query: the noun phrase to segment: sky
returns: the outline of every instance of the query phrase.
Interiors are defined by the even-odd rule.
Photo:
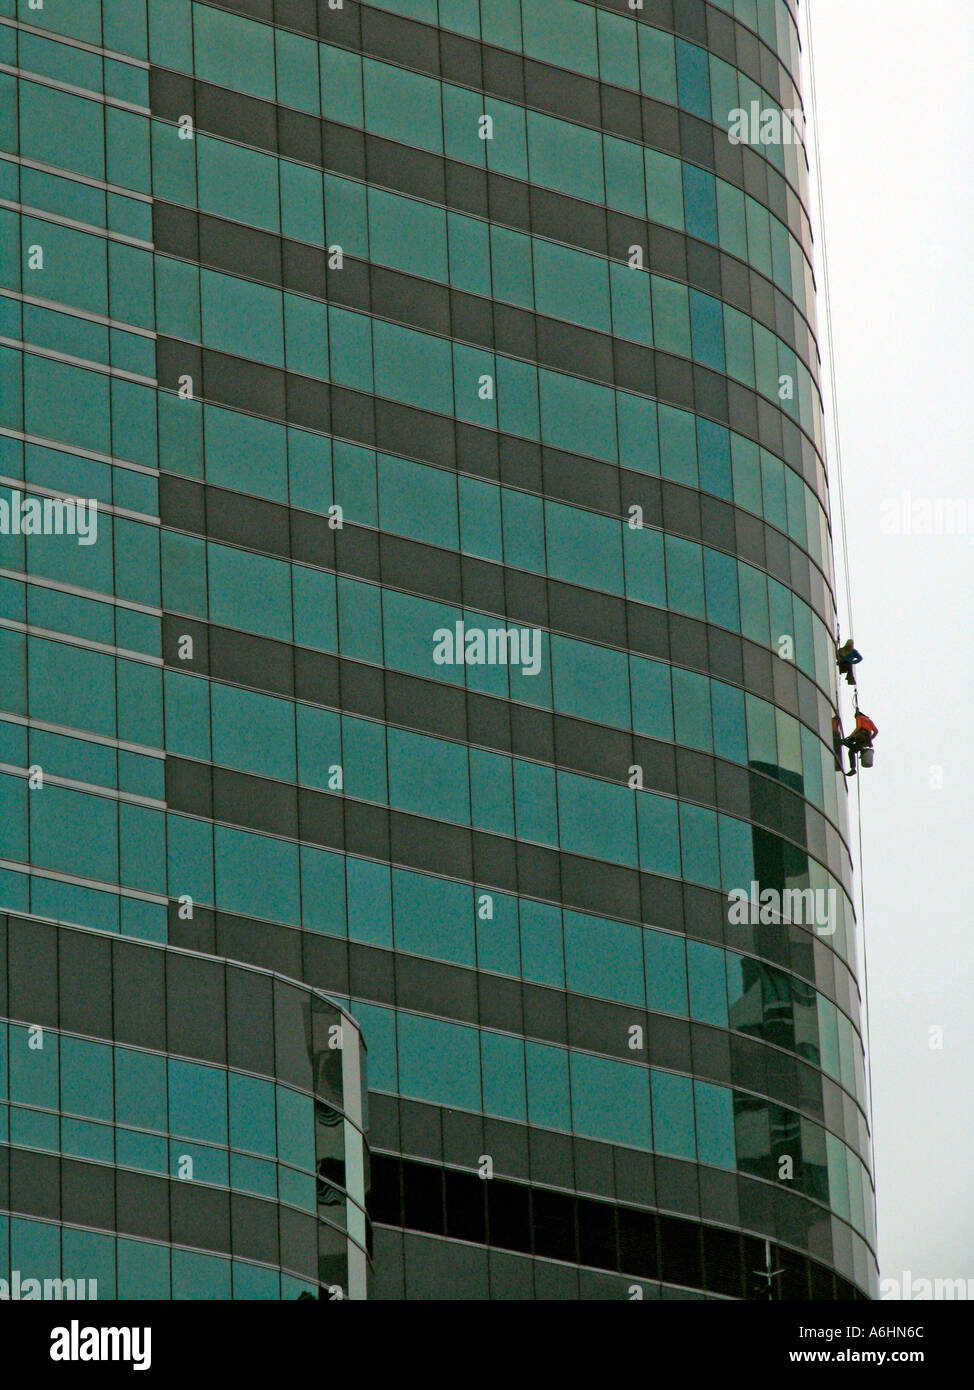
[[[974,975],[974,763],[971,713],[974,689],[974,352],[974,181],[970,154],[974,144],[974,3],[962,0],[804,0],[805,95],[809,95],[807,26],[811,21],[816,71],[819,136],[854,624],[851,633],[865,660],[858,669],[860,702],[879,727],[874,768],[861,775],[865,944],[868,966],[880,1273],[908,1295],[906,1279],[967,1279],[974,1298],[974,1130],[971,1108],[974,1029],[970,996]],[[835,448],[829,452],[833,526],[841,565]],[[815,213],[820,324],[824,318],[821,235]],[[851,635],[844,597],[840,597],[843,636]]]

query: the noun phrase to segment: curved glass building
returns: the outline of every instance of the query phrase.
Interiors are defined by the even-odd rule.
[[[316,1105],[343,1119],[346,1184],[317,1124],[313,1171],[273,1148],[259,1161],[294,1171],[275,1201],[318,1238],[319,1268],[283,1251],[241,1275],[240,1289],[401,1299],[870,1298],[878,1286],[846,799],[833,748],[835,603],[795,0],[27,0],[0,0],[0,906],[17,924],[12,963],[56,929],[92,952],[183,963],[191,951],[228,982],[244,963],[315,1011],[323,990],[348,1010],[368,1047],[374,1272],[369,1286],[359,1119],[348,1093],[315,1093],[315,1050],[300,1052],[301,1082],[267,1051],[262,1070],[154,1033],[120,1034],[11,1002],[10,1029],[61,1028],[61,1047],[143,1048],[157,1068],[203,1067],[221,1098],[238,1070],[296,1094],[306,1161]],[[141,1143],[169,1166],[144,1179],[171,1193],[168,1231],[106,1235],[98,1278],[128,1297],[122,1237],[157,1240],[177,1297],[237,1295],[232,1129],[178,1134],[177,1155],[211,1144],[225,1243],[208,1247],[206,1287],[176,1277],[202,1211],[184,1218],[164,1126],[103,1160],[122,1182]],[[12,1121],[9,1144],[54,1156],[40,1137],[69,1127],[108,1125],[50,1089],[31,1102],[10,1050]],[[25,1197],[10,1171],[11,1242],[50,1207],[53,1178]],[[190,1086],[201,1124],[221,1106]],[[226,1038],[241,1024],[226,993]]]
[[[251,967],[38,919],[0,916],[0,1207],[2,1298],[153,1299],[365,1299],[368,1285],[366,1191],[368,1164],[363,1132],[364,1053],[355,1023],[331,1001],[303,986]]]

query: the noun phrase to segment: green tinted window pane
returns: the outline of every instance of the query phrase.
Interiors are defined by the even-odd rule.
[[[639,792],[636,800],[639,834],[639,865],[645,871],[679,877],[680,873],[680,855],[678,825],[678,803],[672,798],[659,796],[646,792]]]
[[[727,997],[725,975],[724,952],[718,948],[694,941],[687,941],[690,1011],[691,1017],[721,1027],[728,1027]]]
[[[256,417],[208,405],[204,409],[204,427],[207,481],[219,486],[256,494],[281,503],[287,502],[286,436],[282,425]]]
[[[683,937],[647,929],[643,934],[643,942],[646,978],[647,1008],[684,1017],[688,1014],[688,991],[685,943]]]
[[[64,1035],[60,1045],[61,1077],[61,1105],[64,1110],[93,1118],[111,1120],[114,1116],[112,1086],[113,1061],[111,1047]]]
[[[598,44],[601,76],[603,81],[639,90],[638,27],[622,17],[601,9],[597,9]]]
[[[321,111],[323,116],[327,119],[361,127],[363,123],[363,85],[362,60],[357,54],[338,48],[323,44],[320,48]],[[385,66],[369,62],[370,73]]]
[[[467,823],[470,815],[466,747],[398,730],[390,729],[388,736],[390,804],[422,814]]]
[[[617,444],[614,393],[605,387],[541,369],[539,375],[542,433],[543,443],[613,461],[617,459]]]
[[[680,161],[654,150],[646,149],[644,153],[647,210],[650,220],[680,230],[684,229],[683,191]]]
[[[564,915],[567,988],[581,994],[590,994],[642,1007],[644,1000],[644,984],[640,929],[567,910]]]
[[[98,180],[105,179],[104,156],[103,109],[96,102],[24,80],[18,84],[21,140],[20,152],[26,158],[57,168],[64,168]]]
[[[275,233],[279,231],[279,192],[276,162],[268,155],[208,137],[198,133],[194,141],[197,151],[200,209],[231,220],[247,222]]]
[[[299,920],[299,889],[298,848],[296,844],[218,826],[215,832],[215,866],[218,904],[226,910],[260,918],[268,918],[295,926]]]
[[[707,678],[674,666],[672,673],[676,741],[707,752],[712,751],[713,735],[709,682]]]
[[[561,771],[557,776],[560,838],[562,848],[567,851],[605,859],[616,863],[635,864],[637,860],[634,793],[627,788]]]
[[[275,1151],[275,1104],[273,1083],[231,1071],[228,1080],[229,1106],[229,1142],[231,1146],[271,1156]]]
[[[398,949],[472,966],[475,962],[473,895],[469,886],[440,879],[427,875],[394,870],[392,874],[396,945]]]
[[[632,687],[633,728],[654,738],[669,740],[673,739],[673,707],[671,691],[671,667],[667,664],[631,655],[629,659]]]
[[[514,835],[514,825],[512,765],[511,760],[500,755],[476,748],[470,748],[470,767],[472,814],[473,824],[478,828],[501,834]]]
[[[161,1057],[124,1048],[115,1048],[115,1093],[116,1119],[121,1124],[161,1131],[168,1129],[167,1115],[166,1061]]]
[[[476,1029],[401,1012],[398,1019],[400,1072],[400,1084],[403,1094],[422,1100],[473,1110],[479,1109],[482,1103],[480,1077],[478,1034]]]
[[[626,655],[622,653],[553,635],[551,641],[554,700],[557,709],[574,717],[625,727],[629,725],[630,707]]]
[[[549,904],[523,899],[520,904],[520,923],[522,958],[522,971],[525,979],[555,986],[564,986],[564,961],[562,919],[561,909]]]
[[[280,166],[281,214],[283,235],[291,239],[300,240],[319,245],[324,244],[324,215],[321,174],[317,171],[282,160]]]
[[[378,478],[380,521],[383,529],[393,531],[419,541],[456,549],[459,544],[457,506],[457,481],[454,474],[413,463],[396,457],[380,454],[378,458]]]
[[[375,134],[438,153],[443,150],[442,119],[438,84],[430,78],[366,58],[362,65],[363,69],[366,128]],[[327,78],[323,69],[323,89],[327,91]]]
[[[646,1068],[578,1053],[571,1053],[572,1113],[574,1132],[594,1138],[649,1150],[653,1144],[649,1088],[649,1074]]]
[[[174,1299],[187,1299],[207,1301],[229,1299],[231,1292],[230,1261],[174,1247],[172,1251],[172,1293]]]
[[[664,607],[666,603],[666,585],[663,536],[660,532],[647,529],[633,529],[627,525],[623,531],[627,596],[642,602]]]
[[[700,1081],[694,1081],[694,1104],[696,1121],[697,1157],[699,1162],[729,1169],[736,1168],[735,1139],[732,1090]]]
[[[169,1088],[170,1126],[173,1132],[187,1137],[225,1144],[227,1137],[226,1098],[226,1073],[212,1067],[169,1059]]]
[[[569,1057],[565,1049],[529,1042],[525,1042],[525,1053],[528,1093],[528,1120],[530,1124],[568,1131],[571,1126],[571,1110],[569,1080]]]
[[[744,692],[714,680],[711,685],[711,695],[713,719],[714,750],[718,756],[742,763],[747,763],[747,745]]]
[[[609,331],[610,324],[607,263],[598,257],[581,255],[575,250],[537,239],[533,245],[536,305],[538,313],[560,318],[603,332]]]
[[[494,971],[509,975],[518,975],[520,971],[520,960],[518,922],[518,906],[516,898],[494,892],[476,892],[477,941],[477,962],[480,969]]]
[[[378,263],[389,265],[404,272],[444,281],[448,280],[446,230],[446,217],[443,210],[415,200],[397,196],[372,188],[368,194],[369,223],[371,258]]]
[[[598,133],[529,110],[527,127],[531,175],[532,180],[570,196],[580,197],[595,203],[604,203],[604,182],[601,138]]]
[[[691,356],[691,341],[688,292],[686,287],[655,275],[651,276],[653,309],[654,337],[657,347],[672,354],[687,357]]]
[[[317,115],[320,109],[320,96],[318,58],[318,46],[312,39],[290,33],[281,27],[274,31],[276,53],[277,101],[284,105],[294,107]]]
[[[373,326],[373,342],[376,392],[424,409],[448,414],[453,412],[453,378],[449,342],[375,319]]]
[[[666,572],[669,605],[677,611],[702,619],[705,615],[702,557],[701,546],[667,534],[665,538]]]
[[[583,73],[591,77],[598,77],[598,58],[596,40],[596,11],[590,6],[571,0],[556,4],[535,2],[522,5],[523,48],[526,55],[545,63]]]
[[[311,1172],[315,1167],[315,1141],[314,1102],[311,1096],[278,1086],[276,1090],[277,1118],[277,1152],[282,1161]]]
[[[690,1078],[656,1070],[651,1072],[654,1146],[657,1152],[693,1161],[696,1157],[696,1150],[692,1083]]]
[[[481,1063],[483,1083],[483,1101],[485,1113],[515,1120],[524,1123],[527,1119],[526,1081],[523,1042],[519,1039],[484,1030],[481,1035]]]
[[[346,868],[349,936],[354,939],[392,946],[393,925],[390,869],[386,866],[356,859],[348,858]]]
[[[281,1296],[281,1279],[278,1271],[240,1261],[234,1261],[232,1267],[233,1298],[237,1300],[251,1300],[278,1301]]]
[[[576,584],[583,584],[620,594],[623,588],[621,538],[618,523],[611,519],[547,501],[544,506],[548,572],[552,577]]]
[[[675,44],[672,36],[646,24],[638,24],[637,29],[638,33],[642,91],[654,99],[675,105],[677,101],[677,82]]]

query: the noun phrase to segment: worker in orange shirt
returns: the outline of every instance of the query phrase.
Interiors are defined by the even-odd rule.
[[[849,750],[850,769],[846,776],[857,775],[857,756],[861,756],[863,767],[871,767],[873,762],[873,740],[878,734],[878,728],[870,717],[857,709],[855,729],[842,741]]]

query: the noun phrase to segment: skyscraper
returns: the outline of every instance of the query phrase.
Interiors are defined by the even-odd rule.
[[[285,989],[340,1001],[368,1048],[374,1298],[862,1298],[876,1289],[874,1221],[844,784],[833,751],[835,611],[794,0],[398,0],[364,6],[347,0],[2,0],[3,462],[0,902],[23,941],[53,918],[98,950],[107,931],[217,972],[257,966]],[[333,1231],[365,1247],[363,1156],[345,1190],[317,1126],[319,1287],[362,1296],[365,1254],[343,1280]],[[63,1090],[15,1097],[45,1115],[10,1145],[61,1146],[80,1112]],[[358,1139],[361,1114],[347,1094],[329,1102]],[[172,1219],[169,1244],[192,1251],[192,1221]],[[159,1038],[158,1051],[218,1063],[222,1058]],[[274,1194],[283,1212],[307,1186],[292,1178]],[[6,1014],[20,1030],[32,1024],[22,991]],[[118,1147],[104,1159],[127,1182],[131,1159]],[[186,1140],[169,1113],[144,1128]],[[194,1090],[199,1124],[213,1108]]]

